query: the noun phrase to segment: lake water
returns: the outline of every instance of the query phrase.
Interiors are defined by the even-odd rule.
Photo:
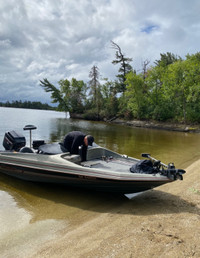
[[[2,256],[15,257],[20,256],[23,249],[23,258],[31,251],[35,251],[38,246],[47,241],[57,237],[60,231],[64,228],[76,225],[100,212],[104,212],[107,206],[113,205],[117,205],[125,200],[123,196],[109,195],[101,193],[94,193],[73,189],[67,189],[63,187],[44,185],[28,182],[24,182],[4,175],[0,175],[0,249]],[[62,141],[66,133],[73,130],[79,130],[94,136],[96,143],[120,153],[135,157],[140,159],[140,154],[146,152],[165,163],[174,162],[177,167],[181,168],[185,168],[200,157],[200,134],[196,134],[145,129],[139,128],[134,128],[100,122],[93,122],[81,120],[75,120],[66,118],[66,114],[61,112],[7,108],[0,108],[0,143],[3,149],[2,143],[5,132],[16,130],[25,136],[29,145],[29,132],[23,130],[24,125],[31,124],[37,126],[37,130],[32,131],[32,138],[36,140],[44,140],[47,142],[58,142]]]

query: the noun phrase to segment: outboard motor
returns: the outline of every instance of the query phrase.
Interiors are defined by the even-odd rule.
[[[14,130],[6,133],[5,134],[3,142],[3,147],[4,145],[5,150],[15,151],[25,153],[33,153],[32,146],[34,150],[38,150],[38,149],[40,146],[45,144],[45,141],[43,140],[36,140],[32,142],[32,130],[38,129],[37,128],[37,127],[33,125],[27,125],[22,129],[27,130],[30,132],[30,147],[25,147],[26,145],[26,141],[25,137],[21,134],[15,131]]]
[[[26,145],[26,141],[25,137],[21,134],[13,130],[14,131],[12,131],[5,133],[4,139],[3,141],[3,145],[5,149],[5,150],[9,150],[18,151],[23,147]]]

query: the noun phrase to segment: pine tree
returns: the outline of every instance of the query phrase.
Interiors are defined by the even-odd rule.
[[[92,95],[92,99],[95,106],[97,106],[98,98],[98,90],[100,86],[99,77],[99,71],[98,67],[94,65],[91,69],[89,74],[89,78],[91,78],[90,82],[89,80],[90,91],[90,95]]]
[[[99,81],[99,75],[100,77],[99,69],[98,67],[94,65],[91,69],[89,76],[92,79],[89,82],[90,90],[90,94],[92,97],[92,106],[96,111],[97,119],[99,120],[101,104],[102,95],[101,92],[101,85]]]
[[[120,67],[118,71],[120,73],[115,77],[118,77],[119,81],[118,91],[124,93],[126,89],[126,85],[125,83],[126,79],[126,75],[131,71],[133,70],[132,66],[129,64],[132,60],[132,58],[129,58],[125,57],[125,54],[123,54],[121,49],[119,45],[112,41],[111,40],[111,44],[112,48],[116,50],[116,54],[115,55],[116,59],[112,61],[112,64],[117,65],[115,64],[120,64]]]

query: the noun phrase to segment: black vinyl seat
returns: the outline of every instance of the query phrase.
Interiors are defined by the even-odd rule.
[[[27,147],[22,147],[19,151],[19,152],[24,153],[34,153],[34,152],[31,148]]]

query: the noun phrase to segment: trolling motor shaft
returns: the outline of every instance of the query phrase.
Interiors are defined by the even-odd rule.
[[[37,127],[33,125],[27,125],[22,129],[25,130],[29,130],[30,132],[30,147],[31,149],[32,141],[32,130],[38,129],[37,128]]]

